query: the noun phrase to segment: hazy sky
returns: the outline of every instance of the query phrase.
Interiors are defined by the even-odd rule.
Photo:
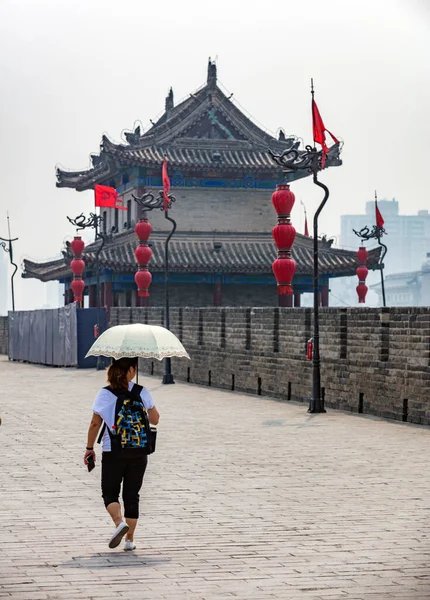
[[[2,175],[0,210],[0,236],[6,236],[6,210],[11,216],[12,233],[20,237],[15,257],[42,260],[57,257],[65,238],[74,234],[65,217],[93,209],[93,193],[55,188],[55,165],[71,169],[87,168],[90,152],[97,152],[103,132],[119,143],[123,129],[131,129],[139,119],[145,127],[161,113],[169,86],[173,86],[176,103],[205,82],[208,56],[217,57],[219,80],[258,123],[274,133],[280,127],[311,142],[309,80],[314,77],[317,101],[327,128],[344,140],[343,167],[326,171],[321,178],[330,185],[331,197],[321,217],[321,232],[337,236],[342,213],[361,213],[376,187],[381,198],[398,198],[401,212],[410,214],[429,207],[430,73],[430,0],[354,0],[260,1],[218,0],[215,4],[194,0],[154,2],[150,0],[0,0],[0,152]],[[33,308],[44,303],[43,284],[17,279],[17,308]],[[310,217],[322,196],[308,179],[291,186],[297,197],[306,203]],[[302,231],[303,219],[298,201],[293,214],[297,230]]]

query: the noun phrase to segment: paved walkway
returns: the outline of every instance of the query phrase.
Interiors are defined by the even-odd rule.
[[[190,385],[161,386],[155,377],[143,381],[153,393],[161,414],[157,452],[151,458],[142,495],[143,511],[136,538],[139,549],[132,554],[106,548],[112,527],[102,504],[99,488],[99,467],[89,475],[81,462],[93,396],[106,378],[104,372],[53,369],[7,362],[0,358],[0,415],[4,421],[0,429],[0,597],[20,600],[141,598],[182,600],[245,600],[294,599],[345,600],[430,599],[430,525],[429,430],[329,411],[326,415],[308,416],[305,407]]]

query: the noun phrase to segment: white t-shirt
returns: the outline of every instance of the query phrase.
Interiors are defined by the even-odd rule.
[[[117,398],[109,389],[102,388],[98,393],[94,401],[93,408],[92,407],[93,412],[99,415],[111,430],[114,424],[115,414],[115,410]],[[143,388],[140,395],[145,409],[148,410],[154,407],[154,402],[151,395],[147,389]],[[108,431],[106,428],[102,440],[102,452],[111,451],[111,443]],[[134,384],[131,381],[128,387],[130,392]]]

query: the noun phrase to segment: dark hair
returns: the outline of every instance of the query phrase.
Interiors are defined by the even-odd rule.
[[[113,389],[128,389],[127,375],[130,368],[131,367],[137,368],[138,362],[138,358],[122,358],[118,360],[114,360],[108,370],[107,377],[108,381],[110,385]]]

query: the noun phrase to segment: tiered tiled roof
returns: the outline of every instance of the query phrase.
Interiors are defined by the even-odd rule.
[[[169,243],[169,268],[171,272],[182,273],[267,274],[272,274],[272,263],[276,257],[276,249],[270,233],[217,233],[177,232]],[[115,272],[136,272],[136,264],[134,250],[138,243],[134,230],[117,236],[106,244],[100,254],[100,266],[111,269]],[[320,242],[320,275],[339,276],[354,275],[357,265],[356,252],[329,247],[327,243]],[[24,261],[24,277],[48,281],[71,276],[70,263],[72,256],[68,255],[61,259],[44,263],[36,263],[28,260]],[[313,239],[298,234],[292,252],[297,264],[296,275],[313,275]],[[152,273],[164,272],[164,243],[168,233],[153,233],[150,238],[153,254],[149,267]],[[88,246],[85,251],[86,269],[95,265],[95,252],[100,242]],[[368,267],[372,268],[378,264],[380,248],[369,251]]]
[[[165,114],[142,136],[139,126],[133,133],[125,133],[127,144],[114,144],[105,135],[102,140],[100,154],[92,156],[92,167],[86,170],[70,172],[57,168],[57,187],[73,187],[79,191],[92,188],[95,184],[107,181],[122,169],[143,166],[160,166],[166,153],[171,168],[185,170],[199,168],[211,169],[226,174],[233,171],[263,172],[267,175],[280,176],[280,169],[270,158],[267,152],[269,148],[277,153],[300,146],[296,136],[287,137],[281,132],[278,139],[265,132],[244,115],[217,85],[216,65],[209,61],[207,84],[175,107],[173,101],[173,91],[166,99]],[[330,152],[325,166],[337,166],[341,164],[338,144]],[[305,175],[297,173],[291,179]]]

